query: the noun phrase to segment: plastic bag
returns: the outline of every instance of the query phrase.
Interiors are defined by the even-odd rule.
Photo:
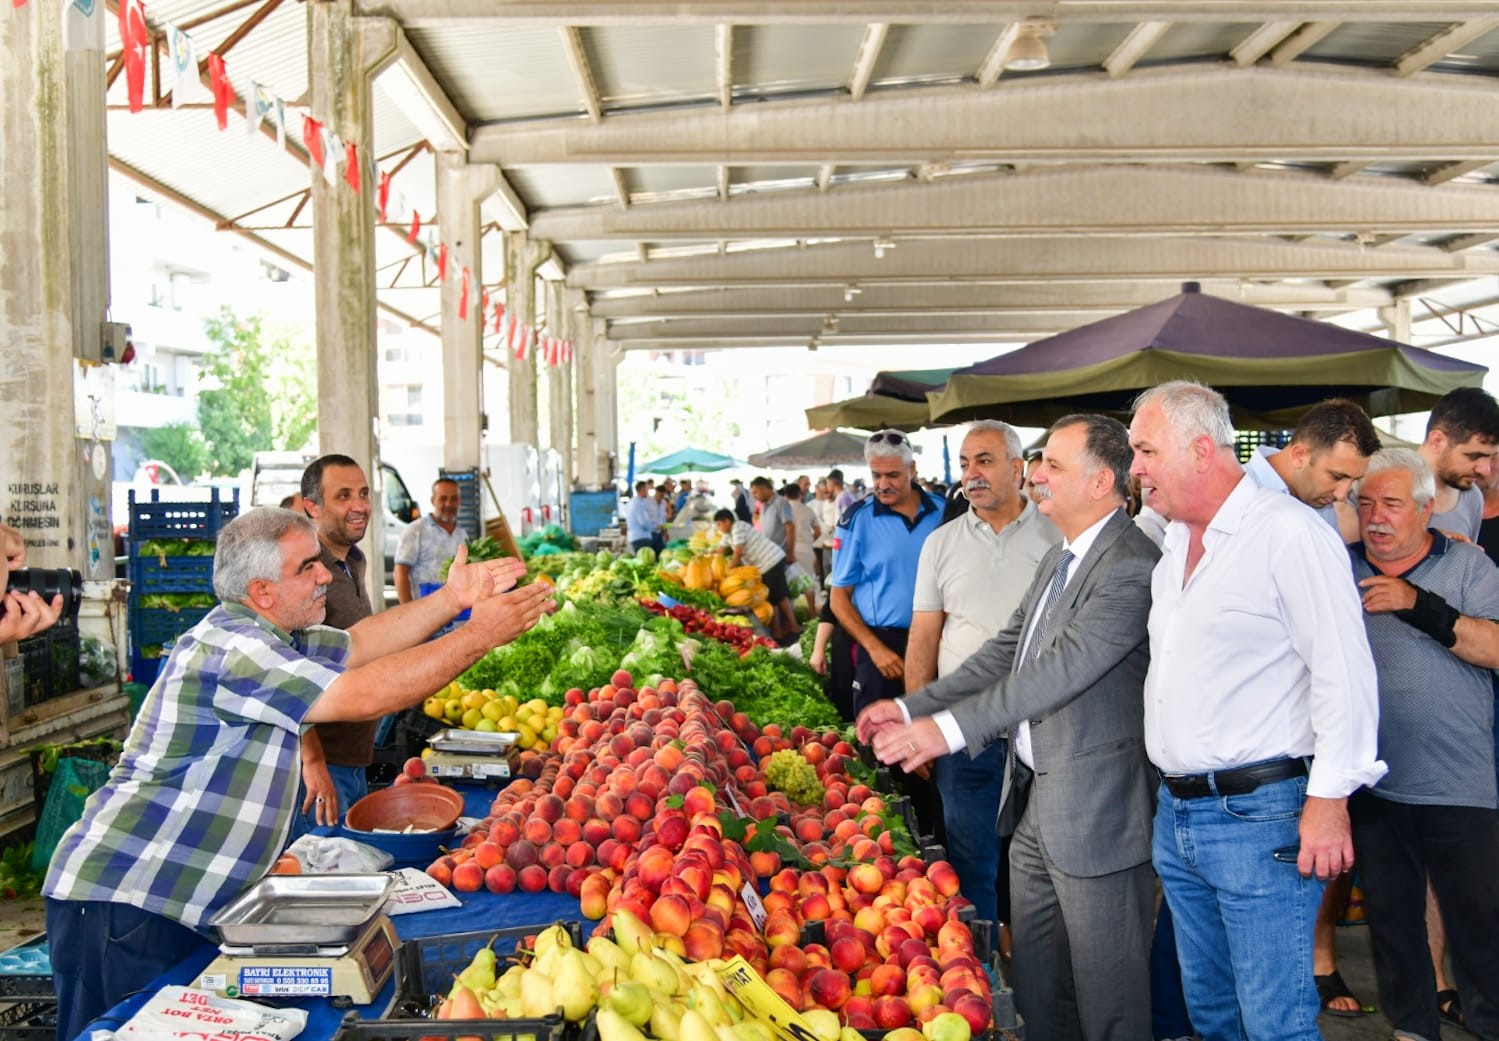
[[[388,868],[395,860],[390,853],[348,838],[307,834],[290,844],[285,853],[296,857],[304,874],[334,873],[340,874],[381,872]]]
[[[90,688],[104,685],[116,676],[116,648],[111,644],[93,637],[86,636],[81,639],[79,665],[81,683],[84,688]]]
[[[815,588],[815,581],[811,575],[796,562],[787,563],[785,574],[789,593],[794,597],[804,594],[807,590]]]
[[[106,782],[111,768],[109,764],[65,755],[57,760],[56,768],[36,830],[36,836],[31,862],[32,870],[41,873],[47,870],[56,847],[67,830],[81,818],[87,798]]]
[[[146,1040],[251,1037],[268,1041],[289,1041],[301,1034],[306,1025],[308,1012],[297,1008],[272,1008],[250,1001],[220,997],[202,990],[183,986],[165,986],[154,995],[113,1036],[118,1039]]]

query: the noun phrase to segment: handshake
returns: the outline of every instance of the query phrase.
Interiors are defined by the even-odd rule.
[[[887,765],[896,765],[906,772],[926,776],[925,765],[951,752],[938,724],[930,717],[922,717],[906,722],[906,714],[895,699],[885,699],[868,704],[858,715],[855,725],[858,740],[871,746],[877,758]]]

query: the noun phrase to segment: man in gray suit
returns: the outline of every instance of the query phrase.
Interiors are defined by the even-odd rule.
[[[908,769],[963,748],[972,756],[1013,730],[998,829],[1012,833],[1010,856],[1014,944],[1013,985],[1030,1041],[1141,1041],[1150,1037],[1149,949],[1154,900],[1150,861],[1154,787],[1144,747],[1143,686],[1149,660],[1146,632],[1151,574],[1160,552],[1123,511],[1131,454],[1124,425],[1106,417],[1075,414],[1053,426],[1035,480],[1041,510],[1061,530],[1065,541],[1046,554],[1010,623],[955,672],[901,699],[873,704],[858,717],[859,737],[872,743],[879,759]]]

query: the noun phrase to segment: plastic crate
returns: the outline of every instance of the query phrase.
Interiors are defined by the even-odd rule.
[[[424,1041],[428,1039],[481,1039],[485,1041],[563,1041],[568,1023],[558,1015],[539,1019],[477,1020],[433,1020],[424,1018],[365,1020],[350,1012],[333,1036],[332,1041]]]
[[[0,1007],[0,1038],[4,1041],[55,1041],[57,1029],[57,1005],[55,1001],[23,1001]]]
[[[128,565],[132,596],[157,593],[198,592],[212,592],[213,556],[136,556],[133,551]]]
[[[212,609],[208,607],[193,607],[174,610],[167,608],[137,608],[130,611],[130,630],[133,648],[137,650],[148,645],[167,645],[200,621]]]
[[[42,936],[28,943],[0,954],[0,1001],[20,998],[37,998],[55,1001],[55,989],[46,937]]]
[[[90,742],[67,747],[59,751],[56,759],[71,758],[85,759],[105,763],[112,766],[118,761],[121,749],[106,744]],[[44,772],[42,768],[43,750],[38,748],[29,751],[34,801],[37,815],[40,819],[55,772]],[[0,985],[0,998],[8,993]]]
[[[492,946],[502,958],[513,951],[523,939],[551,926],[544,924],[446,935],[409,940],[402,943],[396,954],[396,1006],[408,1008],[424,1007],[434,995],[444,995],[451,989],[454,977],[465,969],[482,947]],[[569,931],[574,947],[582,948],[586,943],[580,922],[560,922]]]
[[[130,669],[131,680],[135,684],[142,685],[148,688],[154,684],[165,658],[145,658],[133,652],[131,656]]]
[[[133,489],[129,494],[129,539],[133,544],[153,539],[216,538],[220,529],[239,513],[238,490],[227,500],[223,499],[218,488],[211,488],[210,499],[189,501],[160,501],[160,490],[152,489],[150,502],[137,502]]]
[[[71,622],[55,625],[43,632],[19,642],[18,646],[23,660],[24,686],[23,703],[27,708],[76,690],[79,686],[79,661],[81,650],[81,638],[75,622]]]

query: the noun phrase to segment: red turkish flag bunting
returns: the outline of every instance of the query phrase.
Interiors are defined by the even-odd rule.
[[[126,79],[129,108],[130,112],[140,112],[144,106],[143,99],[146,65],[146,50],[149,38],[144,6],[142,0],[122,0],[118,9],[123,62]]]
[[[524,361],[528,354],[530,343],[530,331],[523,322],[516,322],[516,328],[518,332],[518,341],[515,346],[515,356],[518,361]]]
[[[218,53],[209,53],[208,64],[215,117],[220,131],[227,130],[228,111],[236,97],[236,93],[228,77],[223,58]]]
[[[408,234],[408,241],[414,244],[417,243],[421,230],[421,219],[419,213],[413,209],[412,216],[412,220]]]
[[[314,118],[304,115],[302,141],[308,152],[312,165],[321,170],[324,164],[324,157],[322,143],[322,124]]]
[[[391,187],[391,175],[387,172],[381,170],[380,174],[377,194],[378,200],[379,219],[381,223],[386,223]]]
[[[345,181],[357,195],[360,191],[361,187],[360,166],[357,145],[354,141],[345,142]]]
[[[470,273],[468,267],[462,267],[461,276],[462,281],[458,306],[458,319],[467,320],[470,290]]]
[[[503,303],[496,302],[494,307],[492,332],[496,334],[501,333],[501,328],[505,313],[505,308]]]
[[[439,282],[445,281],[447,276],[448,248],[446,243],[440,243],[439,246],[437,264]]]

